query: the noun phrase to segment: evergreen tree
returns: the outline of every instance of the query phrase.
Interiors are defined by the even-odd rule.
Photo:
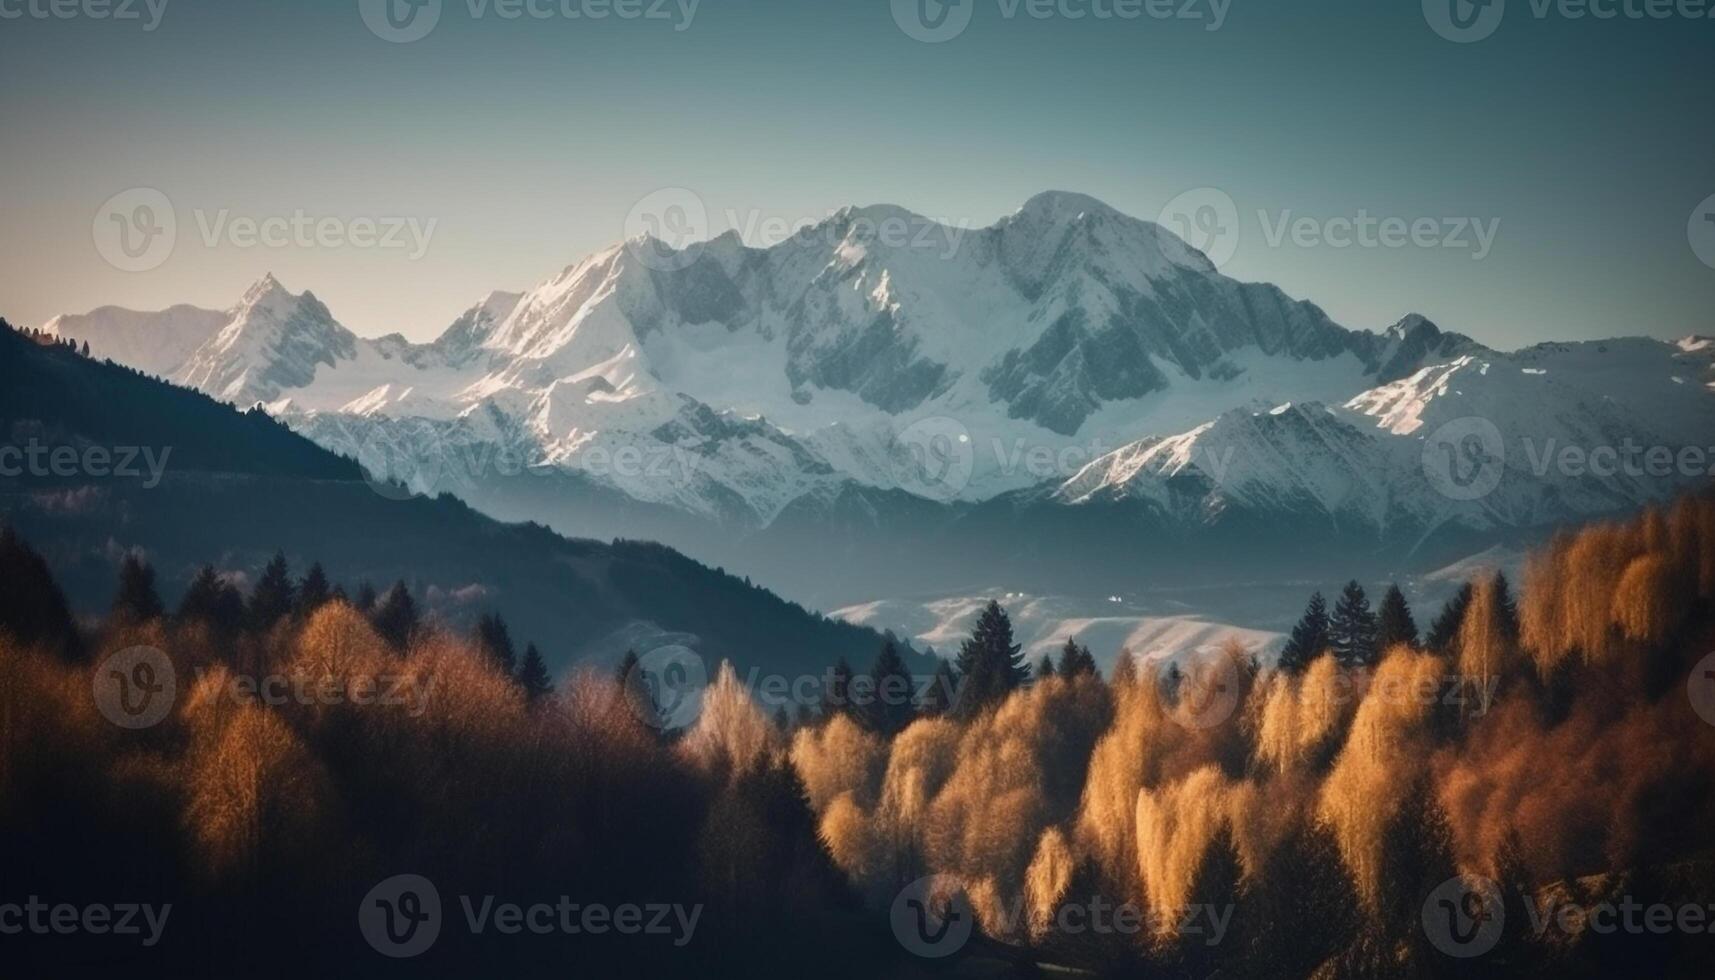
[[[869,728],[890,738],[906,727],[914,717],[913,696],[913,680],[893,638],[889,635],[870,670],[872,685],[872,697],[864,712]]]
[[[87,340],[83,341],[81,353],[85,357],[90,357],[90,348]]]
[[[305,576],[300,582],[297,590],[296,615],[305,619],[334,598],[333,591],[320,562],[313,564]]]
[[[154,570],[137,552],[127,554],[121,565],[118,592],[114,601],[111,614],[116,621],[124,623],[144,623],[160,617],[164,612],[164,607],[156,590]]]
[[[1319,591],[1313,594],[1301,619],[1294,627],[1280,656],[1279,665],[1282,670],[1292,674],[1301,674],[1315,658],[1321,655],[1328,647],[1330,626],[1325,600]]]
[[[847,713],[851,707],[851,683],[854,676],[854,672],[845,658],[840,657],[827,676],[828,683],[823,695],[821,714],[824,720],[833,718],[836,714]]]
[[[1503,639],[1509,646],[1516,648],[1520,641],[1520,628],[1517,602],[1511,591],[1510,584],[1503,572],[1496,571],[1494,579],[1496,614]]]
[[[1062,648],[1057,672],[1063,679],[1071,680],[1080,675],[1096,675],[1098,671],[1094,658],[1087,646],[1081,646],[1069,637]]]
[[[1034,681],[1039,683],[1055,676],[1055,668],[1051,655],[1045,654],[1042,659],[1038,662],[1035,673]]]
[[[1474,587],[1467,581],[1444,606],[1431,624],[1425,643],[1428,650],[1440,656],[1447,656],[1454,652],[1454,645],[1462,627],[1466,612],[1474,596]]]
[[[25,645],[41,644],[50,647],[67,659],[73,659],[77,653],[77,634],[65,596],[54,579],[44,559],[26,543],[8,526],[0,524],[0,593],[0,632],[8,633]]]
[[[518,672],[518,682],[522,687],[528,700],[533,703],[552,693],[554,689],[549,672],[541,654],[534,643],[528,643],[524,657]]]
[[[1357,581],[1353,580],[1346,585],[1329,621],[1328,633],[1330,644],[1342,665],[1351,668],[1373,665],[1377,658],[1376,642],[1378,629],[1376,616],[1371,610],[1365,591]]]
[[[289,573],[288,564],[283,552],[277,552],[273,559],[268,563],[252,592],[247,612],[250,628],[263,633],[292,611],[295,600],[294,588]]]
[[[1385,594],[1378,613],[1376,648],[1382,654],[1396,645],[1415,647],[1419,644],[1419,632],[1405,597],[1397,584],[1392,584]]]
[[[937,657],[940,662],[935,674],[928,688],[923,693],[919,707],[920,714],[926,717],[934,717],[947,713],[952,707],[959,689],[958,679],[950,662]]]
[[[420,624],[415,602],[404,582],[400,579],[375,606],[370,618],[378,634],[397,651],[404,652]]]
[[[503,674],[510,677],[516,669],[516,654],[507,626],[498,613],[486,613],[480,617],[477,625],[476,638],[480,648]],[[635,659],[634,652],[629,655]]]
[[[1024,661],[1021,645],[1014,643],[1010,620],[998,602],[991,600],[982,612],[970,638],[963,643],[956,659],[956,665],[962,684],[955,710],[962,717],[972,717],[1004,700],[1008,694],[1028,680],[1030,672]]]
[[[1203,978],[1235,973],[1245,945],[1241,935],[1227,934],[1220,943],[1213,942],[1207,917],[1211,913],[1226,917],[1230,930],[1242,930],[1251,926],[1254,918],[1241,885],[1243,870],[1229,824],[1224,820],[1204,855],[1193,878],[1189,901],[1196,909],[1179,911],[1192,913],[1197,932],[1187,930],[1177,935],[1168,952],[1171,963],[1170,975]]]
[[[373,611],[378,600],[376,591],[369,581],[361,581],[359,585],[353,604],[358,611],[368,614]]]
[[[242,626],[245,614],[243,600],[237,589],[221,578],[211,565],[203,565],[193,580],[181,600],[176,616],[181,625],[199,621],[221,636],[230,636]]]

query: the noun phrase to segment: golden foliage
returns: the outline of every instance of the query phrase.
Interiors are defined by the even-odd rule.
[[[848,794],[856,805],[869,809],[875,805],[887,760],[887,747],[880,738],[864,730],[846,714],[837,714],[824,725],[802,727],[794,733],[789,756],[804,783],[811,807],[819,814],[837,797]]]
[[[768,759],[777,746],[778,733],[775,727],[765,716],[739,678],[730,661],[722,661],[714,682],[702,694],[701,713],[682,744],[684,754],[707,773],[724,768],[735,773],[745,771]]]
[[[1330,826],[1360,896],[1372,909],[1378,906],[1384,835],[1398,812],[1405,792],[1429,753],[1426,725],[1435,698],[1422,695],[1440,690],[1442,669],[1438,658],[1399,646],[1384,656],[1356,712],[1347,740],[1320,792],[1316,815]]]

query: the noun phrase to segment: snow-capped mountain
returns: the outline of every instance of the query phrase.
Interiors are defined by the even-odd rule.
[[[1650,500],[1685,480],[1536,472],[1518,439],[1592,447],[1628,435],[1670,446],[1692,445],[1713,427],[1709,346],[1636,340],[1540,347],[1503,355],[1414,315],[1379,333],[1347,329],[1272,285],[1235,282],[1172,233],[1079,194],[1043,193],[988,229],[962,230],[887,206],[845,209],[769,248],[749,247],[732,233],[678,250],[646,237],[611,246],[523,293],[489,293],[428,344],[356,337],[316,298],[264,277],[224,314],[178,308],[157,315],[108,310],[53,321],[55,332],[90,340],[93,349],[242,405],[260,402],[303,434],[416,491],[450,490],[504,517],[535,517],[576,533],[674,535],[691,526],[767,536],[836,525],[857,544],[864,535],[1045,510],[1129,508],[1153,526],[1206,527],[1240,516],[1306,515],[1368,537],[1423,536],[1441,527],[1527,526]],[[1486,418],[1508,438],[1503,489],[1474,499],[1451,499],[1425,477],[1424,440],[1449,420]],[[602,500],[600,521],[566,500]],[[127,342],[132,335],[178,337],[178,345]]]
[[[160,312],[139,312],[111,306],[99,308],[88,313],[56,316],[41,327],[51,336],[75,338],[89,343],[94,353],[154,375],[165,377],[174,375],[190,356],[229,321],[230,315],[182,304]]]

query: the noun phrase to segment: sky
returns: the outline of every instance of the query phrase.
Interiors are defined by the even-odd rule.
[[[641,202],[693,199],[705,212],[697,233],[737,229],[756,245],[769,240],[769,221],[812,222],[843,206],[888,203],[969,227],[987,226],[1047,188],[1083,192],[1147,220],[1186,214],[1229,276],[1274,282],[1353,328],[1380,329],[1413,311],[1502,349],[1553,339],[1715,332],[1715,116],[1709,109],[1715,2],[1646,8],[1644,0],[1388,0],[760,0],[408,0],[390,0],[310,0],[0,0],[0,315],[25,326],[103,305],[228,307],[266,271],[295,291],[310,289],[357,333],[431,339],[489,290],[523,290],[635,230]],[[1464,35],[1447,18],[1449,3],[1478,19]]]

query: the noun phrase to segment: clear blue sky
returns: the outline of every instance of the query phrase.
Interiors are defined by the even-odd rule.
[[[168,0],[161,22],[0,18],[0,312],[21,324],[109,303],[153,309],[181,301],[224,308],[264,270],[318,294],[354,330],[430,338],[485,291],[525,288],[622,235],[631,205],[659,187],[694,188],[722,230],[728,213],[804,219],[847,204],[887,203],[984,226],[1048,187],[1081,191],[1149,219],[1183,190],[1214,185],[1237,202],[1243,238],[1227,272],[1315,300],[1347,326],[1379,328],[1413,310],[1500,347],[1564,338],[1715,331],[1715,270],[1699,262],[1686,237],[1693,210],[1715,191],[1715,126],[1709,102],[1715,21],[1535,18],[1529,0],[1512,0],[1498,32],[1477,44],[1453,44],[1433,32],[1416,0],[1233,0],[1220,31],[1195,20],[1005,17],[1003,0],[971,0],[969,29],[947,44],[918,43],[899,28],[888,0],[700,0],[693,20],[502,18],[482,0],[446,0],[433,32],[409,44],[383,42],[363,24],[357,0]],[[232,216],[414,217],[437,224],[421,259],[401,249],[205,246],[198,226],[224,209]],[[1354,218],[1361,208],[1376,217],[1499,220],[1493,252],[1475,262],[1470,248],[1271,246],[1256,214]],[[114,193],[140,185],[165,192],[179,221],[177,248],[158,269],[126,274],[105,263],[92,242],[95,213]],[[0,0],[0,11],[27,11],[32,0]]]

